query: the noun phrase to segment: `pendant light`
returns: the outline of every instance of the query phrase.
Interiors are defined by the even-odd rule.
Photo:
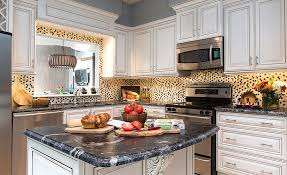
[[[53,54],[49,56],[49,65],[51,68],[55,68],[70,69],[74,69],[76,66],[77,62],[77,58],[73,55],[71,55],[65,54],[64,45],[64,39],[63,41],[63,47],[62,45],[63,50],[63,54]]]

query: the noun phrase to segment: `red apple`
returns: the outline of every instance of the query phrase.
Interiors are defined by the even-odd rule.
[[[137,121],[134,121],[130,124],[134,125],[132,126],[138,130],[141,130],[142,126],[143,126],[141,122]]]
[[[133,111],[129,114],[134,115],[138,115],[138,112],[134,111]]]
[[[130,107],[131,105],[133,109],[137,108],[138,105],[136,105],[138,104],[134,101],[130,103]]]
[[[130,114],[133,110],[133,108],[131,107],[132,106],[126,105],[124,109],[125,113]]]
[[[137,112],[140,114],[142,114],[144,110],[143,106],[139,106],[133,110]]]

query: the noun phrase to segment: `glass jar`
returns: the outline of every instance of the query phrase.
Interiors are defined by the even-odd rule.
[[[276,92],[272,91],[274,92],[262,93],[262,106],[264,110],[275,110],[279,108],[279,96]]]

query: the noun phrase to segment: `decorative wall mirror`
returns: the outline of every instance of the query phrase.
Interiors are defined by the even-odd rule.
[[[37,62],[36,60],[34,97],[73,96],[77,92],[81,92],[80,95],[98,95],[99,89],[99,61],[100,46],[96,44],[86,43],[50,37],[40,35],[36,35],[36,54]]]

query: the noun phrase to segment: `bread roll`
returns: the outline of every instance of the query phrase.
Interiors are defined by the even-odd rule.
[[[87,129],[91,129],[102,128],[107,126],[107,122],[110,120],[111,116],[109,114],[105,113],[100,113],[102,114],[95,115],[91,114],[87,115],[84,117],[83,117],[81,121],[83,128]]]

